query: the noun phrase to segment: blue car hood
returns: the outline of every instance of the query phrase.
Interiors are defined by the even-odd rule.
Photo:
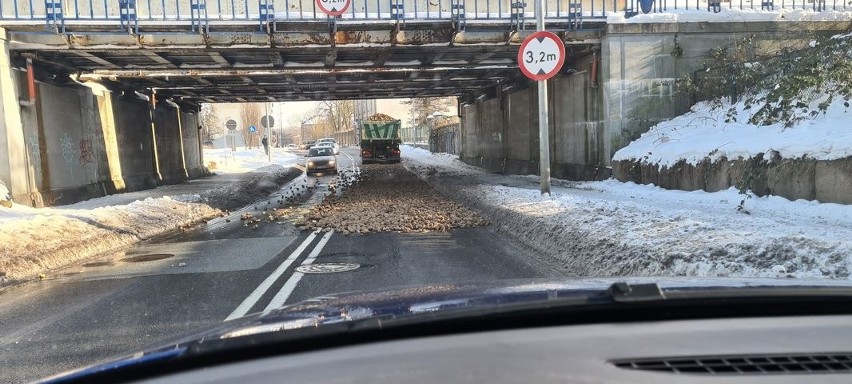
[[[176,358],[188,353],[191,346],[210,341],[310,328],[321,329],[323,325],[351,322],[367,319],[385,320],[406,317],[428,316],[443,312],[454,311],[461,313],[465,311],[523,303],[545,302],[552,298],[586,297],[604,292],[615,283],[641,284],[656,283],[662,292],[666,292],[690,289],[716,289],[754,287],[833,287],[852,288],[850,282],[834,280],[746,279],[663,278],[604,278],[598,279],[542,280],[513,280],[490,283],[460,284],[440,284],[408,287],[385,291],[369,292],[353,292],[322,296],[276,309],[224,322],[220,325],[165,343],[160,347],[138,352],[103,364],[94,365],[48,378],[44,382],[60,382],[83,378],[91,374],[159,360]]]

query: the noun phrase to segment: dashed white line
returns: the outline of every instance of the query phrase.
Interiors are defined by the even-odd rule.
[[[264,310],[280,308],[287,300],[295,289],[298,283],[304,275],[303,273],[296,271],[293,274],[285,283],[281,290],[276,294]],[[321,239],[317,245],[301,265],[310,265],[315,260],[326,244],[334,231],[332,229]]]
[[[226,321],[241,317],[247,314],[260,298],[301,254],[313,241],[319,232],[319,229],[310,234],[297,249],[292,252],[273,273],[266,278],[225,320]],[[328,235],[323,238],[327,240]]]

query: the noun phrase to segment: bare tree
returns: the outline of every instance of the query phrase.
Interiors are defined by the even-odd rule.
[[[402,103],[409,106],[409,113],[415,125],[427,124],[427,117],[436,112],[443,112],[455,105],[455,99],[452,97],[433,97],[431,98],[416,98],[403,101]]]
[[[334,100],[332,101],[323,101],[312,111],[304,117],[303,121],[307,121],[311,122],[305,125],[306,128],[304,134],[309,138],[315,139],[332,136],[336,133],[346,132],[354,128],[354,115],[355,109],[354,102],[349,100]]]
[[[243,139],[249,149],[253,146],[257,145],[256,135],[251,134],[248,127],[253,125],[256,126],[260,125],[261,114],[261,110],[259,105],[255,103],[246,103],[241,105],[240,112],[241,125],[237,128]]]
[[[350,100],[335,100],[333,101],[323,101],[318,107],[321,111],[331,131],[330,133],[335,133],[346,132],[353,128],[355,107],[354,106],[354,102]]]
[[[219,118],[215,109],[215,104],[202,104],[199,114],[199,119],[203,129],[203,138],[205,142],[214,139],[212,138],[223,134],[225,129],[224,124]]]

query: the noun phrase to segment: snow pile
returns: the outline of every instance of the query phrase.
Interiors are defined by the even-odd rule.
[[[781,158],[798,158],[805,157],[818,160],[832,160],[852,156],[852,131],[849,124],[852,114],[842,98],[837,98],[828,107],[825,113],[804,121],[791,128],[785,128],[783,122],[761,127],[747,122],[754,111],[747,111],[743,103],[734,104],[737,116],[736,121],[726,122],[729,104],[716,108],[709,102],[698,103],[687,113],[656,125],[638,139],[616,152],[613,161],[636,160],[661,166],[670,166],[682,160],[694,165],[707,158],[714,162],[724,156],[730,160],[741,158],[746,159],[758,154],[777,151]]]
[[[0,280],[16,280],[25,278],[46,270],[56,268],[148,238],[170,229],[174,229],[217,216],[220,211],[205,204],[175,200],[169,197],[150,198],[125,205],[89,209],[38,209],[15,205],[13,209],[0,209],[0,266]]]
[[[746,198],[733,189],[715,193],[664,190],[658,187],[613,181],[591,182],[574,182],[554,181],[553,196],[540,196],[536,178],[525,176],[506,176],[482,173],[460,178],[429,171],[435,168],[444,168],[443,159],[421,156],[409,157],[409,151],[403,151],[404,164],[444,194],[479,211],[502,232],[517,239],[538,252],[544,262],[560,274],[576,276],[662,276],[827,278],[848,279],[852,254],[852,206],[801,201],[789,201],[780,197]],[[743,199],[748,215],[736,209]]]
[[[458,161],[458,156],[445,153],[433,153],[425,149],[415,147],[408,145],[402,145],[401,150],[405,157],[416,161],[421,164],[425,163],[437,166],[430,169],[431,175],[438,173],[442,175],[466,175],[483,173],[482,169]]]
[[[839,10],[830,10],[819,12],[809,9],[781,9],[771,10],[751,9],[730,9],[727,4],[723,4],[723,8],[717,13],[708,11],[704,2],[702,9],[695,10],[695,1],[677,0],[679,9],[675,9],[674,4],[669,2],[666,10],[658,13],[640,14],[625,19],[624,13],[607,13],[607,23],[663,23],[686,22],[713,22],[778,21],[841,21],[852,20],[852,10],[847,11]],[[684,9],[688,7],[692,9]]]
[[[277,190],[279,186],[293,179],[302,174],[301,170],[293,167],[283,167],[276,164],[264,166],[244,174],[235,182],[224,185],[217,188],[204,191],[199,195],[200,201],[220,209],[232,209],[262,198]]]
[[[223,210],[237,208],[268,196],[283,184],[301,174],[297,168],[265,163],[262,167],[242,175],[217,176],[154,189],[102,197],[70,205],[50,208],[33,208],[17,204],[10,208],[0,208],[0,283],[28,278],[38,273],[62,267],[83,259],[115,250],[169,231],[187,227],[224,214]],[[242,167],[249,166],[250,162],[242,162]]]
[[[270,148],[272,160],[270,164],[269,158],[262,148],[247,149],[243,147],[232,152],[229,148],[219,149],[204,149],[204,158],[211,172],[222,173],[242,173],[260,169],[271,164],[288,165],[294,164],[300,158],[295,154],[289,152],[283,148]]]

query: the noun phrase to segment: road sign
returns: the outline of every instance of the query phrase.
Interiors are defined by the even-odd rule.
[[[324,13],[331,16],[341,16],[348,8],[350,6],[351,0],[315,0],[317,7]]]
[[[227,121],[225,125],[226,125],[227,129],[232,131],[237,129],[237,122],[232,119],[231,119]]]
[[[268,116],[263,116],[261,119],[261,125],[265,128],[269,128],[274,127],[274,123],[275,121],[273,116],[267,115]]]
[[[565,49],[564,44],[558,36],[550,32],[544,31],[538,31],[526,38],[519,49],[517,58],[519,66],[523,74],[529,78],[537,81],[549,79],[559,72],[563,65],[565,60]]]
[[[252,133],[256,133],[257,131],[257,130],[256,126],[252,125],[253,126],[249,126],[249,132]]]

